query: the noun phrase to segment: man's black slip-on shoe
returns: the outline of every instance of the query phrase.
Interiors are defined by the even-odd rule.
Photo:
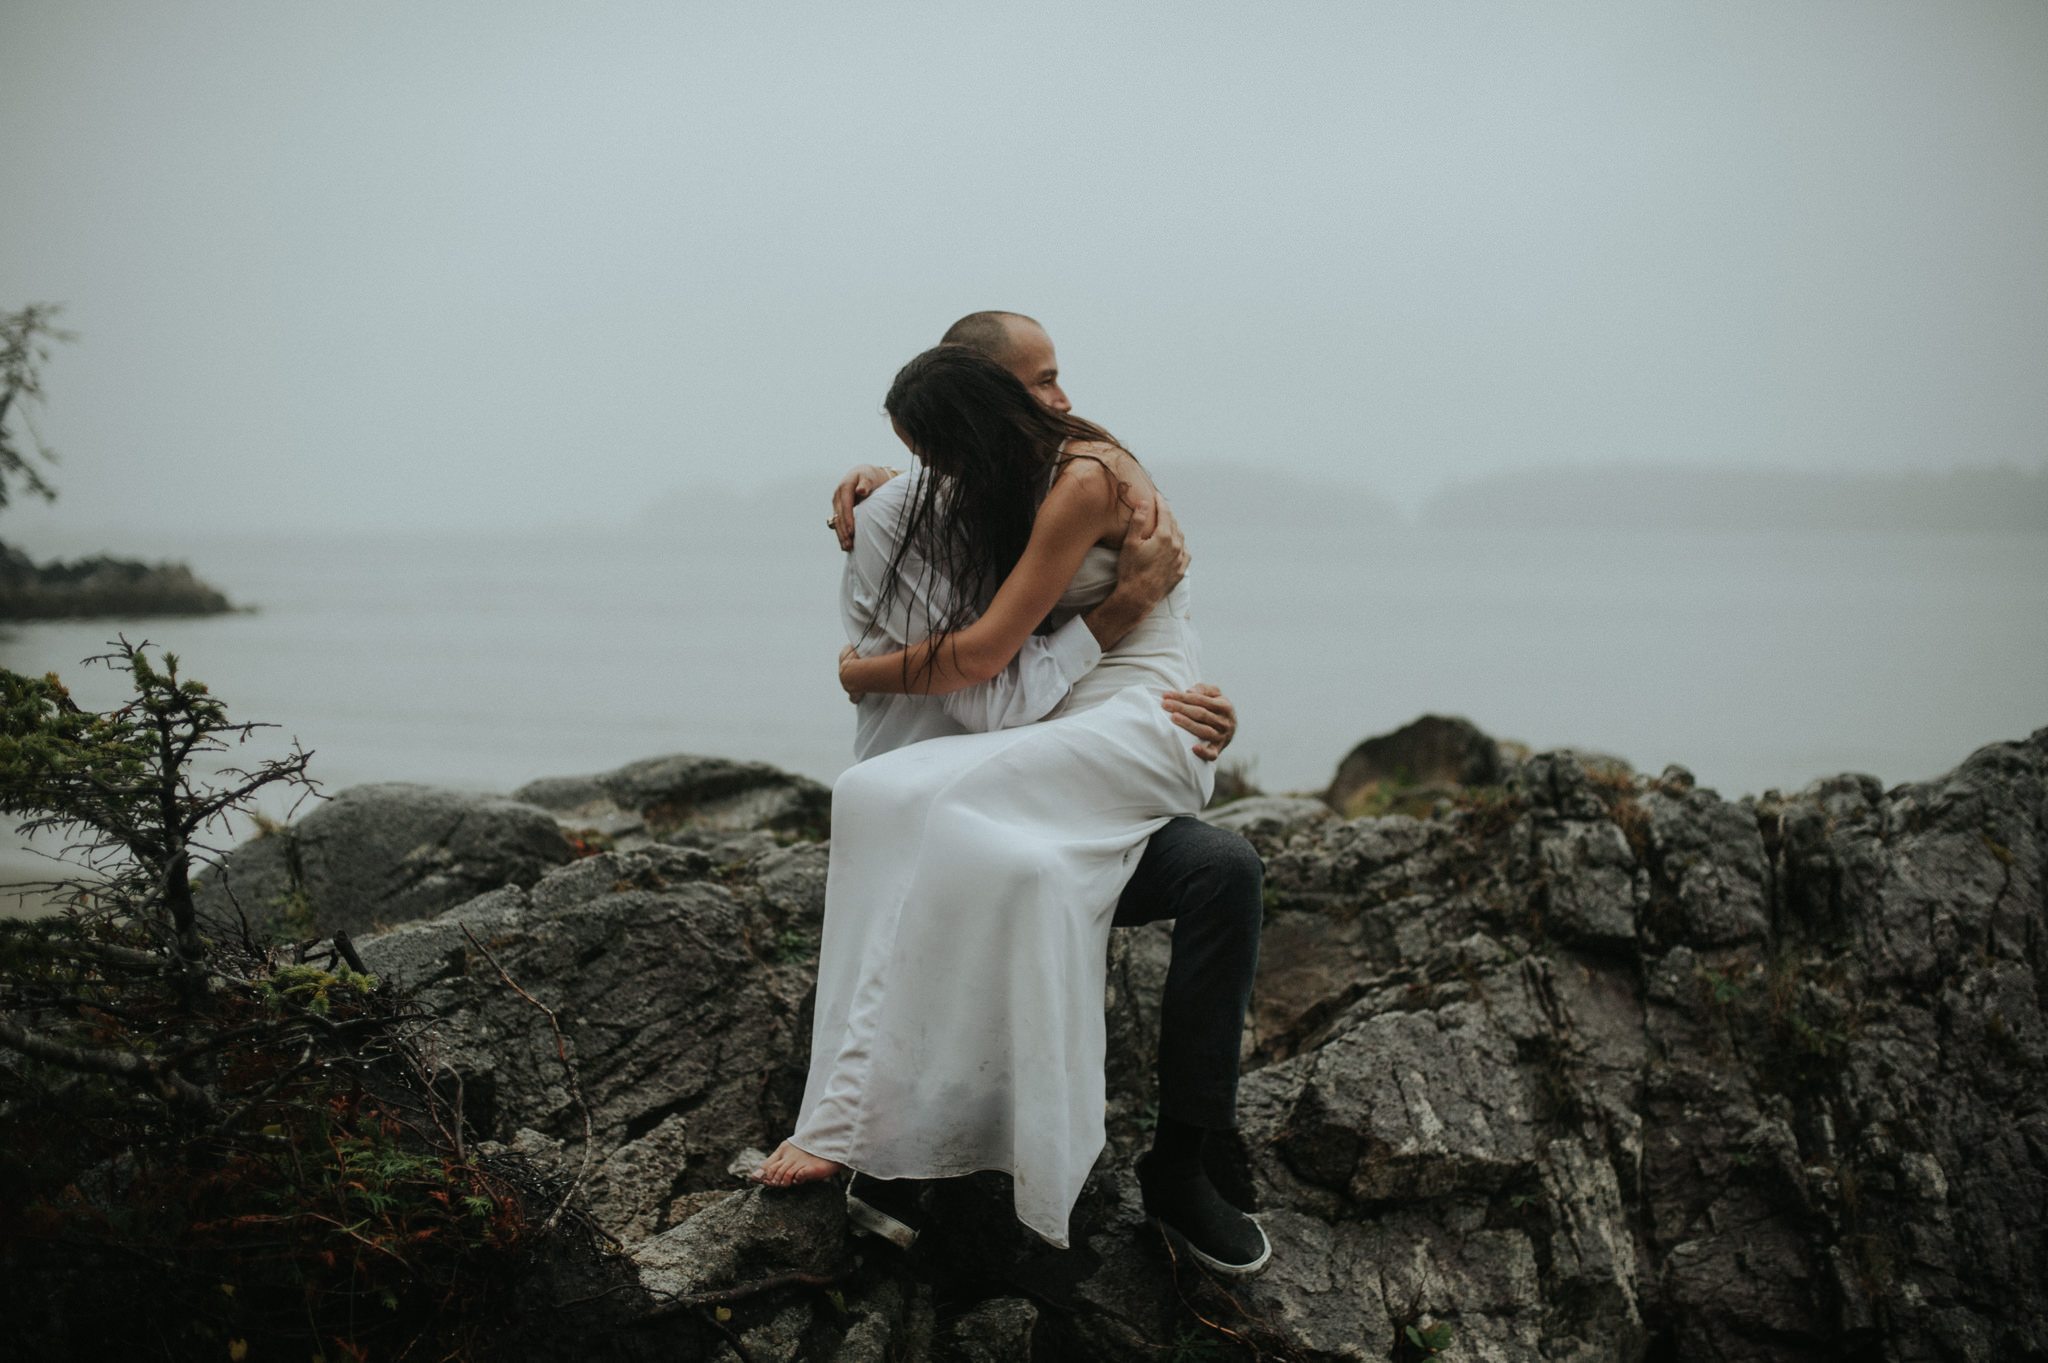
[[[1257,1221],[1222,1198],[1198,1163],[1166,1165],[1147,1156],[1138,1160],[1137,1171],[1145,1210],[1154,1221],[1176,1234],[1198,1261],[1217,1274],[1235,1277],[1251,1276],[1262,1270],[1271,1258],[1271,1245]]]
[[[923,1228],[923,1218],[918,1203],[928,1181],[923,1179],[882,1180],[856,1172],[849,1182],[846,1199],[849,1219],[858,1231],[882,1237],[906,1252],[914,1245]]]

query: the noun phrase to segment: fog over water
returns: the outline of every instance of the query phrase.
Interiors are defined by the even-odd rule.
[[[1872,771],[1888,783],[1937,775],[1986,741],[2023,736],[2048,718],[2048,535],[1472,530],[1381,524],[1333,548],[1330,522],[1231,516],[1228,499],[1190,489],[1187,531],[1198,547],[1192,585],[1208,671],[1240,705],[1245,725],[1232,753],[1269,790],[1320,790],[1352,743],[1432,710],[1465,714],[1501,738],[1614,752],[1653,772],[1676,760],[1728,794],[1796,787],[1839,770]],[[791,492],[731,499],[616,534],[261,538],[188,542],[219,584],[258,613],[193,620],[32,624],[0,635],[0,661],[22,672],[58,668],[86,700],[113,701],[115,679],[75,665],[119,628],[174,648],[242,717],[276,721],[317,751],[314,771],[333,787],[399,778],[502,792],[541,776],[578,774],[673,750],[761,759],[829,781],[851,760],[852,714],[836,687],[838,550],[814,517],[785,514]]]
[[[829,484],[855,460],[901,461],[877,408],[892,371],[968,309],[1015,307],[1048,324],[1079,411],[1115,429],[1182,499],[1211,669],[1245,711],[1241,755],[1272,788],[1319,787],[1349,744],[1429,710],[1462,712],[1501,736],[1685,763],[1732,794],[1854,767],[1909,780],[2048,720],[2048,314],[2048,5],[2017,3],[1085,6],[8,3],[0,11],[0,309],[57,300],[80,338],[55,353],[37,426],[62,455],[59,503],[0,510],[0,539],[43,554],[179,555],[257,614],[124,627],[171,643],[244,714],[301,732],[329,783],[414,778],[487,789],[681,749],[757,757],[828,778],[844,763],[849,717],[831,681],[837,556],[821,526]],[[6,666],[67,671],[117,625],[21,626],[0,639]]]
[[[1353,479],[1413,510],[1446,482],[1533,464],[1636,462],[1846,469],[2042,463],[2048,450],[2048,6],[2015,3],[1389,4],[696,5],[124,3],[12,0],[0,10],[0,301],[60,300],[83,338],[52,366],[45,431],[66,456],[64,524],[357,529],[628,522],[647,497],[696,480],[753,488],[892,451],[876,409],[891,372],[965,310],[1009,306],[1049,324],[1078,405],[1146,453]]]

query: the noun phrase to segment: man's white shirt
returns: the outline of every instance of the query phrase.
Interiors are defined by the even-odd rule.
[[[1102,657],[1102,650],[1083,619],[1076,617],[1046,636],[1033,635],[1004,670],[992,679],[939,697],[868,695],[859,703],[855,742],[857,761],[927,738],[1016,727],[1041,720]],[[921,466],[882,485],[855,508],[855,545],[846,558],[842,581],[842,616],[848,639],[864,657],[900,650],[926,638],[929,621],[943,617],[952,604],[951,584],[933,574],[914,544],[905,550],[899,570],[900,581],[886,611],[878,615],[877,606],[903,535],[903,523],[928,474]]]

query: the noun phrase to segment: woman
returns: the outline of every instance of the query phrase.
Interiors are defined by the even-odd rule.
[[[1201,675],[1184,582],[1081,681],[1051,719],[1023,728],[925,741],[856,765],[837,784],[810,1077],[795,1132],[759,1170],[760,1181],[786,1186],[853,1168],[880,1179],[947,1177],[992,1168],[1012,1173],[1019,1218],[1057,1246],[1067,1244],[1067,1217],[1103,1142],[1103,993],[1108,927],[1118,896],[1153,830],[1205,804],[1213,773],[1161,707],[1160,694],[1188,688]],[[1040,406],[1009,371],[973,350],[943,345],[904,366],[884,403],[900,438],[933,472],[904,533],[952,583],[957,617],[933,621],[925,643],[871,659],[842,654],[841,681],[850,693],[940,694],[993,677],[1041,622],[1087,610],[1110,593],[1133,501],[1156,495],[1143,468],[1099,428]]]

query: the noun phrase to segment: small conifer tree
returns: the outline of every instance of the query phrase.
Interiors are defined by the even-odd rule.
[[[132,680],[132,699],[107,713],[81,708],[54,675],[36,679],[0,669],[0,809],[27,832],[61,840],[61,872],[40,885],[62,911],[0,922],[0,1352],[38,1356],[305,1357],[333,1346],[356,1358],[475,1358],[506,1320],[535,1236],[523,1210],[539,1184],[529,1167],[468,1154],[460,1120],[411,1038],[427,1018],[403,992],[378,985],[340,933],[320,953],[259,943],[245,924],[200,920],[191,882],[220,856],[205,840],[267,787],[311,791],[305,750],[236,768],[225,760],[258,726],[233,722],[204,685],[181,677],[177,659],[121,640],[104,660]]]
[[[0,812],[18,817],[21,833],[62,838],[58,875],[40,885],[65,911],[59,916],[9,924],[0,961],[0,1044],[43,1066],[125,1081],[124,1101],[168,1104],[192,1117],[218,1108],[206,1077],[206,1060],[215,1047],[190,1037],[166,1047],[165,1038],[97,1024],[91,1002],[107,971],[152,974],[193,1005],[224,982],[197,920],[191,883],[194,858],[209,855],[199,839],[248,807],[258,791],[278,783],[310,791],[305,751],[222,772],[219,783],[197,776],[193,763],[248,741],[257,725],[234,723],[202,683],[180,678],[176,655],[164,654],[160,667],[123,638],[101,661],[130,675],[135,693],[128,703],[106,714],[80,709],[54,673],[38,679],[0,669]]]

